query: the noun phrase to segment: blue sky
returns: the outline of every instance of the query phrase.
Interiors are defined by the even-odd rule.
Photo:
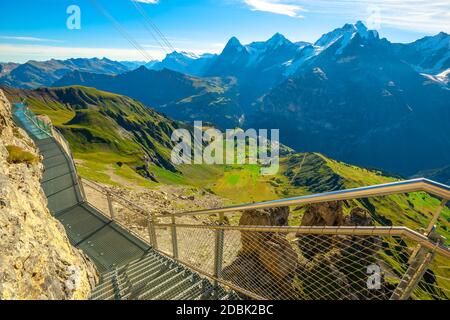
[[[353,23],[360,20],[379,31],[380,35],[394,42],[411,42],[426,35],[435,34],[442,30],[450,34],[450,0],[333,0],[175,0],[139,0],[140,5],[176,49],[198,53],[208,52],[219,53],[230,37],[236,36],[244,43],[269,39],[275,32],[280,32],[293,41],[315,41],[323,34],[348,22]],[[146,56],[160,59],[166,53],[153,38],[145,27],[145,20],[130,0],[2,0],[0,4],[2,15],[0,22],[0,61],[10,61],[23,62],[31,59],[42,60],[57,58],[105,56],[118,60],[144,60]],[[110,15],[120,24],[120,28],[145,50],[145,55],[135,49],[113,25],[94,5],[95,1],[105,8]],[[66,26],[66,21],[69,16],[66,11],[70,5],[78,5],[81,10],[81,30],[69,30]]]

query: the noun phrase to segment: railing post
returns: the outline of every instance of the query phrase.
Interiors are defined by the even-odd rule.
[[[172,215],[172,228],[171,226],[172,240],[173,258],[177,261],[179,257],[178,252],[178,243],[177,236],[176,223],[176,219],[175,215]]]
[[[224,230],[222,229],[217,229],[216,231],[215,244],[215,253],[214,258],[215,256],[214,269],[214,276],[219,280],[222,276],[223,259],[224,241]],[[219,217],[219,225],[222,225],[224,221],[224,214],[220,212]]]
[[[86,193],[84,187],[82,179],[78,174],[77,177],[78,181],[78,185],[79,185],[83,200],[86,201],[87,201]]]
[[[441,213],[445,207],[448,201],[447,199],[443,199],[433,215],[433,216],[427,227],[427,228],[423,234],[429,238],[433,236],[433,232],[436,224],[439,218]],[[422,246],[418,245],[413,252],[410,257],[408,263],[412,263],[416,256],[419,252]]]
[[[419,282],[421,280],[429,265],[434,260],[435,253],[426,250],[419,244],[415,248],[410,257],[408,262],[409,266],[405,274],[396,288],[390,299],[393,300],[405,300],[409,299],[413,291]],[[447,199],[443,199],[434,214],[424,233],[430,240],[433,240],[438,243],[441,241],[440,236],[435,231],[435,226],[443,209],[444,209],[448,201]]]
[[[148,231],[149,235],[150,243],[154,249],[158,250],[156,233],[155,226],[155,219],[154,215],[150,214],[149,213],[148,220]]]
[[[430,235],[432,232],[440,216],[448,201],[447,199],[443,199],[440,204],[435,213],[426,230],[427,235]]]
[[[435,255],[435,253],[425,249],[421,248],[408,268],[400,282],[397,286],[394,292],[390,298],[390,300],[408,300],[419,282],[422,278],[428,267],[433,260]]]
[[[106,195],[107,199],[108,205],[110,216],[112,220],[115,220],[115,216],[112,200],[111,195],[108,191]]]

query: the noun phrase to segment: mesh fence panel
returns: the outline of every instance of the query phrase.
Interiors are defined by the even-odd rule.
[[[236,252],[236,259],[225,267],[223,274],[225,279],[261,296],[270,299],[347,299],[386,298],[394,287],[389,287],[388,282],[380,279],[379,289],[368,290],[368,271],[370,267],[379,268],[382,275],[385,270],[396,276],[394,270],[383,263],[381,253],[392,245],[398,245],[392,243],[393,239],[383,239],[376,237],[363,237],[316,235],[303,235],[255,232],[242,232],[241,238],[242,244],[240,251]]]
[[[214,273],[215,238],[216,234],[215,230],[207,229],[202,230],[201,236],[199,237],[198,229],[186,228],[177,228],[179,260],[189,264],[208,274],[213,275]],[[191,249],[195,247],[195,251]]]
[[[114,214],[114,221],[121,225],[130,232],[136,236],[146,241],[146,242],[150,242],[149,234],[148,229],[148,217],[138,212],[129,206],[125,204],[114,201],[112,201],[113,210]]]
[[[103,213],[105,216],[110,217],[110,215],[107,196],[106,195],[103,191],[94,186],[83,181],[83,186],[87,201],[94,207]]]
[[[418,243],[399,236],[373,235],[350,235],[307,234],[292,232],[269,232],[228,229],[213,229],[206,226],[192,226],[182,225],[177,227],[177,233],[179,260],[195,267],[207,275],[215,276],[215,256],[217,232],[223,232],[223,255],[220,281],[243,293],[243,298],[259,298],[281,300],[289,299],[322,300],[342,300],[389,299],[400,282],[409,266],[408,261]],[[448,299],[449,281],[449,260],[440,256],[428,269],[411,297],[415,299]],[[157,226],[158,239],[164,237],[161,233],[162,229]],[[170,237],[171,230],[169,226],[166,231],[166,237]]]
[[[173,256],[172,231],[171,233],[171,227],[162,227],[156,226],[155,229],[157,245],[158,250],[164,253],[169,256]]]
[[[450,261],[444,257],[437,255],[434,261],[429,268],[424,274],[417,286],[412,293],[412,298],[416,299],[427,300],[450,300]]]

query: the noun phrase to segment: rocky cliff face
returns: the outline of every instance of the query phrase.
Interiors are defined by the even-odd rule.
[[[0,89],[0,300],[9,299],[86,299],[96,281],[97,273],[92,263],[79,251],[71,246],[61,224],[52,217],[47,208],[47,202],[40,185],[43,168],[32,141],[25,132],[14,126],[11,115],[11,106]],[[12,145],[17,150],[22,150],[38,161],[11,161],[10,152]]]

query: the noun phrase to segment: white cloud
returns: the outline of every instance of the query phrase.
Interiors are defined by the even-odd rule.
[[[132,1],[148,4],[155,4],[159,3],[159,0],[132,0]]]
[[[325,0],[318,0],[311,3],[318,12],[325,11],[333,14],[358,16],[362,20],[368,19],[370,14],[367,8],[377,8],[380,14],[379,19],[382,27],[391,27],[400,29],[432,33],[442,31],[450,32],[450,21],[449,17],[450,7],[450,1],[446,0],[436,0],[432,1],[426,0],[364,0],[360,1],[350,0],[331,1]],[[298,3],[304,3],[304,0],[297,0]]]
[[[49,39],[43,38],[30,37],[26,36],[0,36],[0,39],[9,40],[21,41],[32,42],[64,42],[60,40]]]
[[[261,11],[290,16],[291,17],[303,17],[298,13],[305,10],[301,6],[291,3],[294,1],[285,1],[281,2],[280,0],[244,0],[247,5],[254,11]]]
[[[107,57],[114,60],[143,60],[143,57],[137,50],[129,49],[114,48],[72,47],[37,45],[22,45],[0,44],[0,61],[4,61],[25,62],[29,60],[46,60],[50,58],[61,59],[65,59],[77,57],[83,58],[102,57]],[[145,50],[154,58],[160,59],[164,57],[163,53],[157,50]]]
[[[328,17],[332,18],[343,17],[349,22],[360,20],[364,21],[370,19],[370,12],[369,8],[377,8],[380,14],[380,21],[381,27],[390,27],[399,29],[431,33],[442,31],[450,33],[450,0],[341,0],[240,0],[244,3],[252,10],[271,12],[291,16],[298,16],[300,12],[305,11],[312,14],[321,16],[325,19]]]

